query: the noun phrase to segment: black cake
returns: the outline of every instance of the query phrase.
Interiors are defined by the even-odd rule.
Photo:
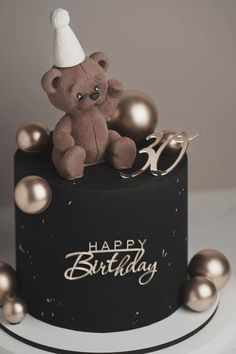
[[[65,113],[53,129],[51,146],[49,129],[36,122],[27,124],[18,130],[17,141],[19,149],[15,155],[16,245],[17,272],[19,283],[19,296],[24,299],[31,315],[49,324],[79,331],[94,332],[114,332],[139,328],[160,321],[175,312],[181,305],[181,290],[187,275],[187,157],[185,153],[189,140],[186,132],[179,133],[168,130],[158,133],[154,133],[158,118],[156,107],[150,98],[136,91],[126,91],[120,81],[106,77],[110,62],[106,54],[99,52],[86,56],[78,40],[70,27],[70,17],[66,9],[57,9],[51,13],[50,19],[54,32],[54,49],[53,66],[42,76],[42,86],[52,104]],[[126,178],[124,172],[136,171],[136,178]],[[143,146],[141,139],[145,139],[145,150],[136,151]]]
[[[52,188],[53,196],[51,204],[43,213],[35,215],[26,214],[16,207],[16,248],[17,270],[20,286],[20,295],[26,300],[30,315],[53,325],[76,330],[92,332],[107,332],[127,330],[145,326],[163,319],[178,309],[181,304],[181,289],[187,273],[187,159],[186,155],[174,170],[165,177],[154,177],[148,172],[134,179],[122,179],[118,171],[104,164],[85,167],[85,177],[72,181],[66,181],[59,176],[52,163],[50,154],[27,154],[19,150],[15,154],[15,184],[27,175],[37,175],[46,179]],[[171,155],[163,155],[160,167],[170,165]]]

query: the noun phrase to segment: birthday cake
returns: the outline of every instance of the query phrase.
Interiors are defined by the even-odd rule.
[[[16,242],[17,272],[20,283],[20,296],[26,301],[30,314],[43,321],[62,327],[79,330],[101,332],[126,330],[144,326],[163,319],[174,312],[181,304],[181,289],[187,274],[187,158],[185,157],[172,174],[161,179],[148,175],[144,175],[128,181],[120,178],[116,170],[105,165],[97,165],[86,168],[84,177],[75,181],[65,181],[58,176],[50,158],[43,156],[26,155],[19,150],[15,156],[15,179],[16,183],[29,175],[41,175],[51,186],[53,195],[51,204],[44,212],[35,215],[27,214],[16,207]],[[167,156],[162,163],[169,162]]]
[[[16,263],[20,297],[24,299],[31,315],[47,323],[69,329],[91,332],[111,332],[128,330],[145,326],[162,320],[177,310],[182,304],[181,290],[187,275],[187,160],[186,151],[189,139],[185,132],[179,133],[169,131],[153,133],[157,119],[156,111],[149,98],[137,93],[125,92],[121,83],[116,80],[107,80],[106,73],[109,67],[109,60],[105,54],[98,52],[86,57],[79,42],[69,26],[69,16],[66,10],[58,9],[51,14],[51,21],[55,30],[54,41],[54,66],[42,77],[42,86],[53,105],[66,113],[57,124],[52,134],[42,124],[32,123],[19,129],[17,136],[19,149],[15,155],[15,177]],[[132,128],[126,109],[137,125]]]

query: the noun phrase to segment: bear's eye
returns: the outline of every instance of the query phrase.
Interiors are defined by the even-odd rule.
[[[81,101],[83,98],[83,94],[81,93],[77,93],[75,97],[77,99],[75,100]]]
[[[100,92],[100,88],[97,84],[94,88],[94,89],[96,92]]]

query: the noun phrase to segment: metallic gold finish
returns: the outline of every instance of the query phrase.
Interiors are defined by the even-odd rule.
[[[15,191],[15,201],[19,209],[28,214],[37,214],[42,212],[47,209],[51,202],[52,198],[52,191],[50,186],[46,180],[39,176],[27,176],[20,180],[16,186]]]
[[[158,271],[158,262],[156,261],[149,263],[145,258],[145,254],[146,250],[145,245],[148,239],[136,239],[138,240],[128,239],[125,246],[121,247],[126,242],[119,240],[114,240],[113,243],[105,240],[99,249],[98,243],[89,242],[88,250],[81,251],[81,250],[66,254],[65,259],[68,259],[68,268],[65,270],[64,275],[65,279],[72,281],[78,281],[87,277],[99,275],[101,276],[112,275],[115,277],[123,277],[127,275],[131,272],[135,274],[140,273],[138,280],[139,285],[144,286],[150,282]],[[103,254],[106,258],[106,262],[100,260],[99,254]]]
[[[1,307],[8,297],[15,295],[17,284],[16,274],[13,268],[9,265],[4,263],[0,263],[0,305]]]
[[[49,144],[50,138],[50,131],[47,126],[39,122],[29,122],[18,129],[16,136],[16,140],[18,148],[23,151],[30,153],[36,153],[40,152]]]
[[[150,169],[152,175],[157,176],[162,176],[166,175],[172,171],[180,162],[185,154],[188,147],[189,141],[195,138],[201,134],[199,133],[191,137],[188,137],[187,133],[183,131],[184,132],[178,133],[170,133],[170,131],[163,131],[160,133],[154,133],[148,136],[145,140],[155,139],[153,143],[138,152],[141,154],[145,152],[148,156],[147,160],[142,168],[132,173],[127,173],[121,172],[120,175],[123,178],[132,178],[137,176],[141,174],[146,170]],[[173,141],[176,146],[179,146],[180,151],[174,163],[165,170],[158,170],[158,163],[162,153]],[[158,146],[159,146],[157,150],[153,149]]]
[[[220,252],[215,250],[207,249],[208,250],[203,250],[199,252],[194,256],[190,262],[188,270],[190,276],[195,276],[197,275],[206,277],[213,281],[217,289],[220,289],[224,287],[230,279],[231,271],[229,262],[225,256]]]
[[[180,150],[184,141],[183,142],[180,135],[178,139],[178,135],[179,135],[176,131],[170,129],[166,130],[162,130],[163,136],[160,142],[161,145],[165,143],[170,137],[174,139],[170,139],[169,145],[168,143],[166,146],[166,148],[171,150],[176,151]],[[202,133],[198,133],[193,136],[187,138],[190,141],[194,139],[200,135]],[[175,137],[177,133],[177,140]]]
[[[142,93],[137,91],[126,91],[122,97],[115,111],[108,124],[109,129],[114,129],[123,136],[126,136],[131,138],[137,142],[144,139],[154,131],[158,122],[158,113],[154,102],[149,97]]]
[[[206,311],[211,308],[216,301],[217,297],[217,289],[212,281],[204,277],[197,276],[188,280],[185,284],[183,290],[183,300],[185,305],[190,309],[197,312],[202,312]]]
[[[121,177],[125,179],[137,177],[139,175],[143,173],[148,169],[149,169],[153,172],[157,171],[157,156],[158,150],[157,153],[154,149],[159,143],[161,140],[163,135],[160,133],[156,132],[148,136],[146,139],[148,141],[151,139],[155,139],[153,143],[152,143],[147,147],[139,151],[140,154],[145,153],[149,154],[146,162],[142,168],[132,173],[128,173],[122,172],[120,174]]]
[[[162,133],[163,134],[162,138],[160,142],[161,145],[166,142],[166,140],[170,138],[171,137],[173,137],[176,133],[177,135],[177,132],[173,130],[169,129],[167,130],[163,130]],[[180,148],[180,144],[178,144],[178,147],[175,140],[173,138],[167,146],[167,148],[171,148],[175,150],[178,150]]]
[[[16,298],[10,297],[12,298],[8,298],[3,307],[3,316],[7,322],[8,322],[11,324],[17,324],[21,322],[23,320],[27,313],[27,307],[25,303],[22,299],[18,298]]]

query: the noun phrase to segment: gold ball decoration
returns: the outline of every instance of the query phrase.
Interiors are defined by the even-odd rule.
[[[2,311],[4,319],[11,324],[17,324],[21,322],[25,317],[27,313],[27,307],[25,303],[22,299],[14,297],[12,297],[7,299],[3,306],[3,311]]]
[[[186,281],[186,282],[183,288],[183,300],[185,305],[190,309],[197,312],[202,312],[206,311],[211,308],[216,301],[217,297],[217,289],[212,281],[204,277],[196,276]]]
[[[153,101],[149,97],[142,93],[137,91],[126,91],[121,98],[115,111],[108,124],[109,129],[115,130],[123,136],[126,136],[131,138],[136,142],[140,141],[144,139],[149,135],[154,132],[158,121],[158,115],[156,107]]]
[[[213,281],[217,289],[223,288],[229,280],[231,273],[229,261],[227,259],[222,253],[216,250],[208,249],[199,252],[194,256],[190,262],[188,270],[190,277],[198,275],[207,277]]]
[[[49,145],[50,137],[50,131],[47,126],[39,122],[35,121],[36,122],[31,122],[27,123],[18,129],[16,136],[16,140],[18,148],[23,151],[25,152],[32,153],[38,153],[42,151]]]
[[[1,307],[8,297],[15,295],[17,284],[16,274],[13,268],[9,265],[5,263],[0,263],[0,305]]]
[[[20,210],[28,214],[38,214],[42,212],[47,209],[51,202],[52,198],[52,191],[50,186],[46,180],[39,176],[27,176],[20,180],[17,184],[15,190],[15,200],[16,204]]]

